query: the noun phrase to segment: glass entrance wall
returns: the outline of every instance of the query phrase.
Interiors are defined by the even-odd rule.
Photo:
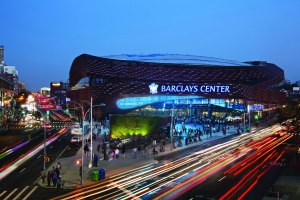
[[[170,101],[161,102],[148,105],[147,106],[138,108],[130,112],[129,114],[140,115],[153,115],[166,116],[170,116],[173,108],[174,108],[174,113],[177,113],[181,115],[194,116],[208,116],[211,111],[212,116],[221,117],[225,116],[229,114],[234,111],[237,112],[243,112],[245,109],[245,105],[243,99],[216,99],[198,98],[193,99],[181,99]]]

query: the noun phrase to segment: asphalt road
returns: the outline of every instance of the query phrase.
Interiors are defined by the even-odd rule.
[[[282,137],[275,136],[267,137],[262,141],[258,140],[252,143],[249,148],[244,145],[238,154],[233,154],[226,155],[226,152],[235,150],[235,144],[243,142],[240,138],[233,138],[224,145],[222,140],[213,144],[200,145],[199,147],[191,148],[179,152],[175,152],[158,161],[158,163],[144,168],[125,172],[112,178],[108,178],[104,181],[83,189],[75,191],[62,197],[58,197],[55,199],[74,199],[80,197],[87,199],[129,199],[134,197],[144,199],[158,199],[167,197],[167,199],[217,199],[221,197],[234,186],[239,184],[242,179],[248,176],[249,180],[239,188],[237,192],[228,198],[231,199],[237,199],[255,181],[256,177],[247,175],[255,169],[257,176],[266,170],[264,169],[269,169],[270,162],[278,157],[286,157],[288,161],[291,149],[284,150],[288,147],[287,143],[292,135],[286,135]],[[236,165],[240,161],[248,159],[249,166],[236,175],[230,172],[224,179],[224,172]],[[272,179],[267,179],[268,182],[264,181],[265,187],[259,194],[248,193],[244,198],[251,199],[258,199],[263,196],[272,183]],[[283,169],[274,164],[268,172],[270,176],[278,177]],[[203,149],[208,149],[209,146],[213,147],[208,150],[198,154],[193,154],[193,152]],[[252,149],[257,146],[262,148],[258,151]],[[235,168],[235,171],[239,171],[244,165]],[[183,193],[178,193],[182,188],[184,188]],[[222,143],[222,145],[217,145],[217,143]],[[198,179],[202,179],[200,183]]]
[[[11,196],[7,199],[12,199],[16,197],[19,193],[24,192],[17,198],[23,198],[32,191],[34,191],[30,194],[29,199],[49,199],[49,192],[51,196],[53,192],[56,192],[51,189],[47,189],[37,186],[36,183],[40,176],[43,165],[43,150],[42,150],[20,166],[0,181],[0,199],[7,198],[11,193]],[[47,154],[50,158],[50,162],[46,164],[46,168],[56,161],[56,158],[61,154],[68,144],[70,140],[70,134],[64,134],[58,138],[58,139],[47,146]],[[43,141],[43,130],[38,136],[28,144],[6,158],[6,161],[11,159],[18,158],[19,155],[26,153],[29,149],[33,147],[37,144]]]
[[[183,195],[176,199],[195,199],[204,200],[215,199],[219,199],[236,184],[239,184],[239,181],[244,178],[246,174],[250,172],[254,168],[249,168],[238,176],[229,175],[225,176],[224,172],[232,167],[241,160],[236,160],[236,161],[222,170],[216,173],[211,176],[204,182],[190,190]],[[243,199],[248,200],[258,199],[262,199],[273,185],[295,155],[295,148],[290,148],[293,146],[295,137],[293,137],[285,143],[277,147],[276,150],[286,149],[286,152],[282,156],[282,158],[286,158],[287,162],[285,166],[281,166],[280,163],[273,163],[268,172],[262,176],[262,177],[257,183]],[[242,193],[237,193],[237,194],[228,199],[238,199]],[[245,184],[240,191],[244,192],[249,186],[249,184]],[[253,166],[257,166],[263,160],[259,159]],[[260,170],[264,170],[267,166],[263,165]]]

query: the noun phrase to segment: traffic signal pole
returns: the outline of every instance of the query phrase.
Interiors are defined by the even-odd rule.
[[[43,169],[45,172],[46,168],[46,127],[45,122],[46,124],[45,120],[47,119],[44,119],[44,154]]]

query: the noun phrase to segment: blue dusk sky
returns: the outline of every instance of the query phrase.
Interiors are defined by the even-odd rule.
[[[258,60],[273,63],[285,70],[285,78],[294,82],[300,79],[299,73],[300,53],[300,0],[294,0],[189,0],[96,0],[92,1],[60,0],[8,0],[0,2],[1,18],[0,45],[5,45],[5,64],[18,67],[20,81],[26,82],[29,91],[36,91],[45,86],[49,87],[51,81],[67,81],[71,64],[75,57],[81,54],[86,53],[97,56],[125,54],[144,54],[163,53],[197,55],[241,61],[249,61]]]

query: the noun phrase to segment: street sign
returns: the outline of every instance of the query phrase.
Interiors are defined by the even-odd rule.
[[[250,105],[250,110],[264,110],[264,105],[260,104],[253,104],[255,105]]]

